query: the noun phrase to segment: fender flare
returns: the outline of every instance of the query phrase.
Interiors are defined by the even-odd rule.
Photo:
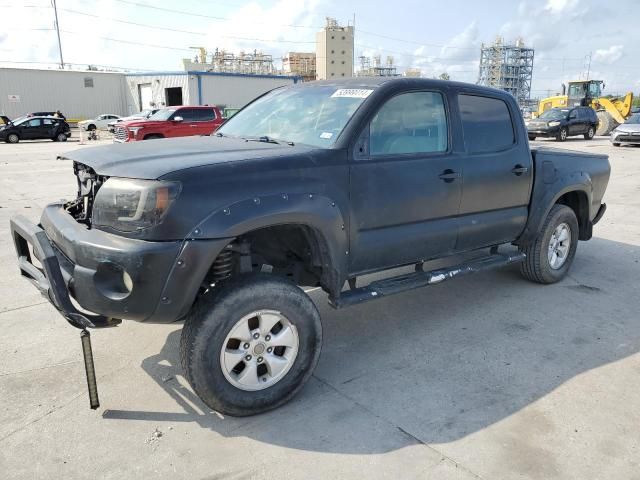
[[[323,283],[332,295],[338,295],[347,276],[349,252],[349,246],[347,218],[337,202],[322,194],[308,193],[282,193],[258,196],[240,201],[216,209],[201,221],[188,235],[194,239],[207,239],[234,238],[258,229],[280,225],[299,225],[308,227],[312,230],[317,241],[323,269]]]
[[[590,221],[592,217],[591,207],[593,187],[591,177],[585,172],[575,172],[563,176],[554,178],[555,181],[549,182],[550,178],[548,175],[540,175],[535,183],[531,199],[531,203],[532,207],[529,212],[529,217],[527,223],[523,232],[514,243],[521,246],[534,241],[541,229],[543,224],[551,209],[563,195],[573,192],[578,192],[586,194],[589,214],[587,220]]]

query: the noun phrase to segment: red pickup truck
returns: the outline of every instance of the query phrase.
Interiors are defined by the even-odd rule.
[[[128,142],[151,139],[203,135],[211,135],[223,122],[221,113],[217,107],[211,106],[174,106],[161,109],[147,119],[134,120],[117,124],[114,131],[114,142]]]

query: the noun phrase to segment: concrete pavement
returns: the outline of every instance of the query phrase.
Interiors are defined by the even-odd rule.
[[[2,478],[20,479],[47,478],[275,478],[594,479],[640,479],[640,287],[640,148],[613,148],[604,138],[600,140],[534,143],[610,154],[613,173],[605,199],[609,207],[591,242],[581,242],[570,277],[555,286],[541,286],[524,281],[514,268],[468,277],[339,311],[332,310],[319,290],[310,293],[321,310],[325,337],[321,359],[313,378],[293,402],[273,412],[251,418],[226,418],[208,410],[193,394],[180,374],[178,351],[180,325],[149,325],[127,322],[116,328],[92,333],[102,408],[89,411],[78,334],[19,276],[7,227],[9,217],[18,212],[36,220],[44,204],[75,194],[75,182],[69,162],[55,160],[55,156],[78,145],[41,142],[0,145],[0,305],[0,468]]]

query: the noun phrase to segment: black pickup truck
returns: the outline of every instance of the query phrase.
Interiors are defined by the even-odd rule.
[[[517,263],[526,279],[545,284],[561,281],[571,266],[579,240],[588,240],[606,208],[602,201],[611,171],[607,156],[529,147],[526,128],[514,98],[504,92],[468,84],[421,79],[356,79],[307,83],[274,90],[253,101],[209,137],[172,139],[82,149],[69,154],[78,186],[77,198],[45,207],[39,226],[17,216],[10,221],[22,274],[33,282],[72,325],[81,329],[91,406],[99,406],[87,328],[116,326],[123,319],[150,322],[184,321],[180,347],[184,374],[200,398],[211,408],[230,415],[249,415],[272,409],[291,399],[310,376],[320,355],[322,331],[318,309],[300,286],[321,286],[333,307],[341,308],[474,272]],[[399,266],[414,266],[411,272],[358,286],[357,277]],[[445,267],[428,268],[434,258]]]

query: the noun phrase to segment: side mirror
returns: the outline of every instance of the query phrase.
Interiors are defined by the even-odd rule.
[[[179,116],[177,116],[173,118],[173,121],[176,122],[182,122],[184,120],[183,117]]]

